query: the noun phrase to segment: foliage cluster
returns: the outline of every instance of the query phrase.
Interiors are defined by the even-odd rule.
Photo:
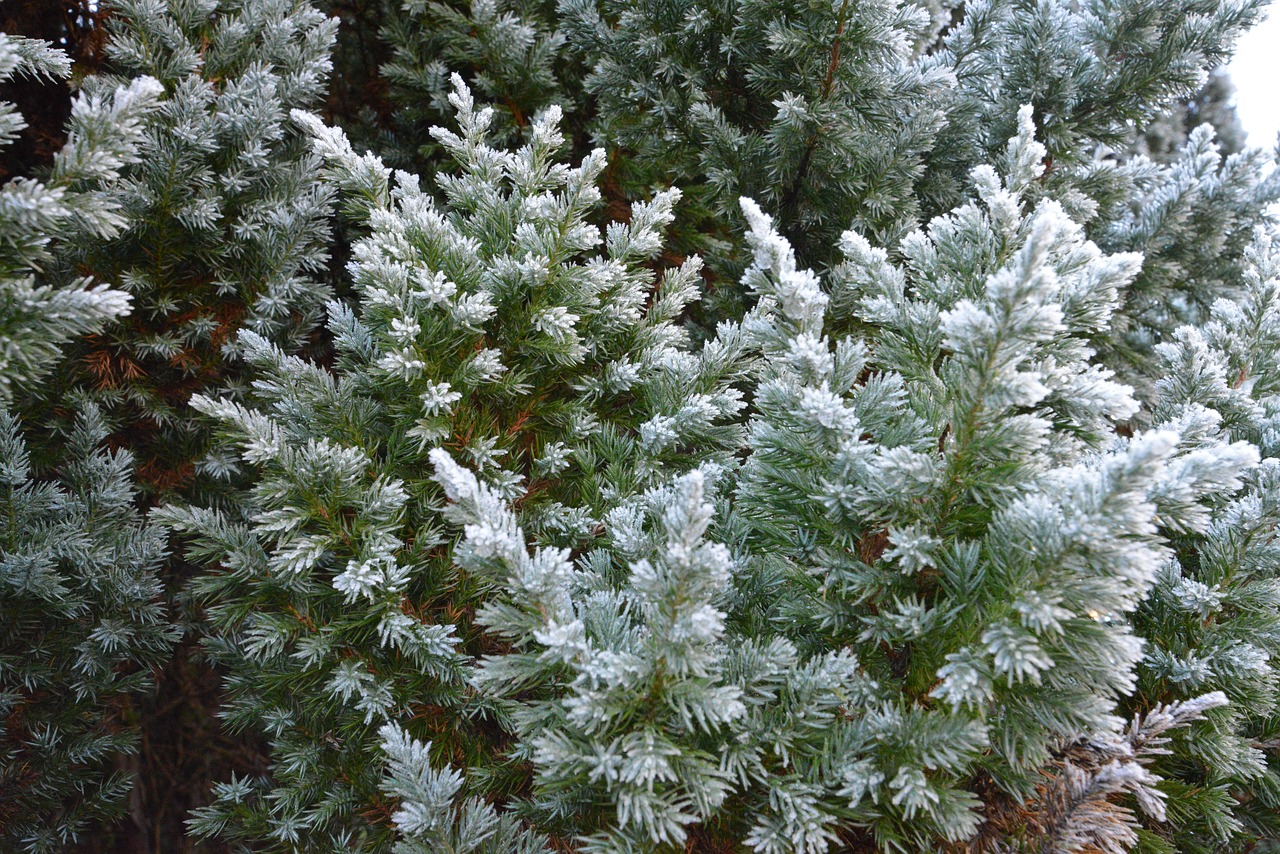
[[[1280,841],[1280,229],[1274,153],[1244,146],[1216,67],[1262,11],[1262,0],[835,0],[415,0],[322,6],[307,0],[115,0],[99,23],[105,52],[89,66],[26,34],[0,34],[0,79],[72,80],[76,93],[47,164],[0,185],[0,846],[29,853],[111,845],[120,812],[147,828],[128,757],[167,738],[137,706],[180,667],[220,686],[216,708],[188,707],[263,755],[208,781],[184,828],[154,827],[162,850],[481,852],[1246,852]],[[0,145],[28,129],[18,105],[0,102]]]

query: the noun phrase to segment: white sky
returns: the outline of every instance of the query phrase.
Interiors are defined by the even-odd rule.
[[[1228,68],[1237,92],[1237,112],[1244,128],[1248,134],[1250,145],[1269,149],[1275,146],[1280,128],[1280,3],[1272,0],[1269,18],[1244,36],[1238,43],[1236,53]]]

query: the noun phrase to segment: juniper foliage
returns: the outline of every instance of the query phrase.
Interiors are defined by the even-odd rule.
[[[318,277],[326,263],[331,192],[317,180],[318,165],[288,118],[290,108],[314,106],[324,91],[335,24],[302,0],[252,0],[248,2],[126,0],[112,5],[109,80],[155,79],[164,87],[165,104],[144,123],[139,153],[112,199],[128,228],[113,238],[67,246],[59,259],[62,269],[88,269],[125,290],[134,300],[130,321],[83,340],[74,352],[74,366],[60,379],[63,389],[88,392],[120,428],[120,436],[137,453],[141,481],[150,494],[207,494],[230,475],[224,460],[207,459],[208,433],[186,406],[193,393],[237,385],[232,359],[236,331],[246,327],[294,352],[308,345],[330,291]]]
[[[1251,445],[1216,443],[1208,453],[1182,452],[1177,432],[1154,431],[1117,444],[1112,424],[1132,416],[1138,405],[1105,369],[1089,364],[1088,336],[1107,322],[1120,291],[1137,270],[1137,257],[1103,255],[1052,200],[1026,206],[1025,190],[1045,167],[1027,107],[1004,159],[1004,177],[984,168],[974,173],[979,198],[902,242],[902,268],[851,231],[843,239],[847,262],[832,273],[831,297],[863,335],[831,344],[821,336],[826,296],[759,212],[747,205],[757,260],[748,278],[754,288],[780,307],[777,320],[758,327],[768,358],[737,502],[751,542],[798,593],[785,599],[778,618],[808,648],[848,648],[883,692],[856,726],[863,748],[844,751],[855,814],[874,828],[880,842],[911,850],[980,833],[980,819],[999,827],[1004,807],[1031,799],[1044,769],[1073,734],[1116,731],[1115,701],[1132,693],[1143,648],[1127,619],[1148,594],[1164,557],[1156,522],[1201,530],[1206,521],[1195,503],[1234,489],[1257,456]],[[993,788],[982,800],[973,787],[985,778]]]
[[[1272,664],[1277,652],[1273,639],[1278,620],[1275,542],[1271,533],[1280,483],[1274,423],[1280,379],[1275,358],[1280,312],[1280,265],[1271,234],[1261,230],[1244,257],[1243,297],[1237,302],[1217,300],[1204,327],[1183,327],[1158,347],[1165,373],[1157,388],[1156,418],[1178,426],[1200,446],[1228,439],[1253,443],[1265,458],[1243,485],[1202,510],[1206,522],[1198,533],[1178,532],[1174,554],[1160,572],[1152,594],[1138,612],[1136,624],[1151,643],[1140,673],[1138,696],[1159,702],[1176,701],[1203,691],[1222,691],[1230,703],[1173,745],[1171,756],[1156,767],[1176,769],[1177,784],[1168,787],[1174,805],[1166,850],[1210,851],[1242,836],[1276,837],[1280,789],[1274,752],[1277,675]]]
[[[129,698],[151,688],[150,669],[165,660],[178,634],[163,610],[158,570],[167,553],[162,531],[144,522],[136,508],[130,455],[101,448],[107,432],[100,415],[90,408],[76,420],[56,479],[34,478],[18,421],[8,412],[0,413],[0,793],[0,839],[7,851],[63,852],[98,821],[122,812],[130,781],[117,767],[118,756],[136,749],[136,733],[129,715]]]
[[[555,26],[554,6],[544,2],[481,0],[454,3],[435,0],[405,0],[394,13],[388,15],[383,34],[393,53],[380,70],[396,108],[394,140],[411,141],[420,150],[401,152],[389,146],[388,154],[410,166],[432,162],[439,146],[430,135],[430,128],[448,122],[453,111],[448,99],[453,90],[451,74],[461,74],[471,88],[496,111],[491,134],[498,144],[514,143],[540,112],[553,105],[572,116],[580,99],[571,87],[577,80],[562,80],[568,70],[564,35]]]
[[[15,414],[0,420],[11,519],[0,555],[0,684],[4,845],[62,848],[121,805],[130,704],[172,642],[153,569],[168,560],[168,590],[224,679],[226,728],[270,747],[255,774],[223,774],[189,824],[193,838],[243,851],[586,852],[1248,851],[1280,843],[1277,520],[1280,509],[1280,260],[1273,155],[1180,122],[1237,35],[1261,14],[1261,0],[1005,0],[800,4],[785,0],[443,0],[330,5],[350,29],[336,50],[346,78],[320,116],[337,25],[303,0],[122,0],[112,8],[108,71],[86,76],[65,147],[46,172],[0,188],[0,340]],[[68,73],[56,51],[0,36],[0,75]],[[99,451],[107,425],[141,459],[141,498],[127,485],[128,453]],[[0,107],[0,138],[22,130],[12,107]],[[135,508],[168,500],[146,523]]]
[[[100,331],[108,322],[130,313],[130,298],[126,293],[82,276],[63,282],[42,275],[58,248],[117,236],[128,223],[115,194],[124,169],[140,160],[146,117],[155,111],[161,90],[155,79],[142,77],[113,91],[101,86],[75,100],[65,146],[57,152],[47,180],[19,176],[0,187],[0,397],[8,401],[17,387],[27,388],[50,371],[64,345],[83,334]],[[0,33],[0,84],[20,75],[64,79],[71,70],[66,54],[42,42]],[[0,101],[0,145],[10,144],[27,125],[12,103]]]
[[[940,126],[953,77],[943,66],[926,69],[914,61],[917,44],[934,28],[935,19],[914,4],[856,3],[798,6],[765,2],[629,2],[562,0],[559,6],[569,45],[592,70],[584,82],[597,110],[596,137],[622,149],[622,157],[643,184],[658,179],[685,186],[708,221],[702,227],[711,237],[727,238],[738,226],[737,197],[750,195],[776,215],[804,258],[816,264],[826,259],[837,236],[852,225],[882,241],[893,241],[911,227],[920,209],[912,188]],[[733,274],[735,247],[712,243],[714,269]]]
[[[435,131],[458,165],[436,177],[447,203],[438,207],[409,173],[392,174],[376,157],[355,155],[341,134],[300,113],[344,198],[344,206],[366,229],[349,266],[359,310],[333,302],[328,323],[338,354],[334,374],[281,351],[254,333],[242,333],[243,349],[260,374],[253,386],[262,408],[205,396],[193,400],[238,443],[242,459],[261,473],[239,516],[208,510],[172,508],[163,518],[196,539],[195,556],[218,558],[222,568],[196,584],[212,623],[209,652],[231,672],[230,726],[258,728],[273,740],[274,780],[254,794],[246,782],[226,784],[195,825],[198,832],[318,850],[343,850],[355,839],[384,844],[391,828],[365,821],[365,804],[380,803],[382,724],[397,723],[412,735],[429,719],[436,756],[460,756],[471,773],[492,778],[480,788],[510,789],[495,755],[507,743],[500,726],[508,711],[467,691],[467,661],[492,646],[470,618],[489,586],[452,562],[452,539],[439,513],[442,494],[427,472],[427,453],[442,443],[464,458],[508,501],[523,494],[522,517],[545,540],[568,546],[589,543],[605,508],[689,461],[682,448],[696,446],[723,457],[741,433],[720,423],[738,413],[742,398],[728,383],[740,373],[734,337],[694,352],[674,321],[693,294],[696,258],[656,279],[643,264],[657,252],[677,192],[633,208],[630,222],[599,230],[584,219],[599,197],[600,151],[572,169],[555,158],[562,139],[552,109],[534,124],[530,142],[509,154],[485,142],[492,110],[479,110],[459,78],[452,98],[460,131]]]
[[[1119,370],[1145,400],[1154,404],[1154,385],[1161,377],[1164,363],[1156,352],[1157,345],[1172,338],[1181,326],[1208,323],[1212,306],[1220,300],[1244,300],[1248,266],[1246,256],[1258,228],[1275,228],[1274,203],[1280,199],[1280,176],[1267,167],[1272,157],[1257,148],[1223,156],[1209,126],[1202,125],[1191,133],[1175,158],[1161,167],[1144,157],[1134,157],[1126,167],[1127,202],[1102,217],[1095,230],[1100,244],[1110,249],[1142,252],[1144,267],[1124,294],[1122,306],[1108,335],[1099,341],[1107,362]]]
[[[944,36],[941,49],[922,62],[947,67],[958,80],[946,128],[941,133],[920,192],[944,209],[954,206],[963,195],[968,171],[997,154],[1014,131],[1018,106],[1032,105],[1051,170],[1047,183],[1092,185],[1090,195],[1097,201],[1109,178],[1108,152],[1125,153],[1134,143],[1135,130],[1146,126],[1181,100],[1193,96],[1207,81],[1209,72],[1225,60],[1237,35],[1255,21],[1265,5],[1251,1],[1162,5],[1140,0],[1110,0],[1081,3],[1059,1],[1025,3],[1014,0],[985,0],[977,4],[965,3],[963,19]]]

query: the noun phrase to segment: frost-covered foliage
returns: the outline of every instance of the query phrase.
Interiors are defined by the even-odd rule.
[[[1208,691],[1222,691],[1231,703],[1173,744],[1173,755],[1156,766],[1170,777],[1172,841],[1178,851],[1215,851],[1233,839],[1280,835],[1280,724],[1276,712],[1280,683],[1273,663],[1280,654],[1280,553],[1274,535],[1280,512],[1280,395],[1280,259],[1270,234],[1260,231],[1245,257],[1240,301],[1217,300],[1204,327],[1183,327],[1157,349],[1164,365],[1153,417],[1187,435],[1199,455],[1223,439],[1253,442],[1265,459],[1241,487],[1200,510],[1203,522],[1195,532],[1175,531],[1175,553],[1159,572],[1155,589],[1137,615],[1136,625],[1151,644],[1140,674],[1137,696],[1155,702],[1176,701]]]
[[[1276,202],[1280,201],[1280,171],[1270,171],[1271,156],[1255,148],[1223,157],[1207,125],[1193,130],[1175,158],[1161,167],[1139,156],[1127,163],[1124,203],[1117,210],[1104,212],[1096,229],[1100,245],[1143,253],[1143,269],[1123,295],[1123,305],[1102,344],[1107,361],[1124,374],[1147,400],[1152,398],[1152,385],[1163,373],[1163,360],[1155,353],[1156,345],[1173,337],[1183,324],[1201,325],[1209,319],[1210,308],[1219,300],[1238,300],[1245,297],[1244,281],[1249,274],[1245,255],[1257,228],[1277,228]]]
[[[154,79],[143,77],[118,88],[81,96],[74,102],[66,145],[56,154],[51,172],[44,181],[19,176],[0,187],[0,399],[10,399],[15,386],[26,387],[52,369],[64,344],[131,312],[128,294],[82,276],[64,283],[47,281],[41,274],[59,247],[115,237],[127,223],[115,194],[124,169],[139,160],[146,117],[155,111],[162,89]],[[0,84],[20,76],[64,78],[70,73],[70,62],[64,53],[45,43],[0,33]],[[10,144],[27,125],[12,103],[0,101],[0,145]]]
[[[170,640],[150,572],[164,559],[174,600],[223,680],[222,721],[269,754],[219,774],[188,827],[196,839],[240,851],[519,854],[942,852],[1259,852],[1280,846],[1280,550],[1280,174],[1269,155],[1177,121],[1262,0],[1010,0],[796,3],[791,0],[383,0],[328,5],[344,21],[338,94],[322,105],[336,25],[303,0],[123,0],[113,6],[104,73],[86,72],[66,147],[44,175],[0,187],[0,278],[16,299],[82,298],[97,314],[0,316],[15,416],[0,424],[13,509],[0,557],[0,629],[54,640],[15,640],[0,653],[0,833],[0,847],[59,847],[124,793],[108,757],[127,747],[130,700]],[[106,422],[113,446],[140,449],[144,506],[163,494],[172,558],[134,511],[123,455],[98,452]],[[0,74],[66,75],[65,61],[31,41],[0,36]],[[87,400],[103,404],[83,415],[63,467],[58,446]],[[14,108],[0,106],[0,138],[20,130]]]
[[[864,747],[845,756],[858,795],[848,805],[879,837],[916,851],[939,838],[959,841],[979,832],[979,821],[1031,798],[1043,769],[1075,734],[1116,731],[1115,702],[1133,691],[1143,646],[1127,619],[1145,597],[1168,554],[1157,536],[1157,523],[1204,528],[1195,500],[1230,492],[1257,456],[1251,447],[1217,442],[1186,452],[1174,425],[1117,443],[1113,427],[1138,409],[1128,390],[1091,362],[1088,339],[1106,326],[1121,291],[1138,271],[1138,257],[1102,254],[1052,200],[1026,206],[1025,190],[1045,168],[1027,109],[1004,157],[1003,179],[989,168],[975,171],[978,198],[901,243],[902,267],[850,231],[843,241],[847,262],[833,272],[830,301],[859,338],[822,338],[826,296],[759,212],[747,205],[757,260],[747,279],[777,316],[750,328],[768,354],[735,509],[766,573],[799,592],[783,600],[774,620],[808,649],[848,648],[880,686],[874,710],[854,716]]]
[[[464,775],[452,768],[436,769],[431,760],[431,745],[413,739],[394,723],[388,723],[379,731],[383,738],[382,748],[387,755],[388,771],[382,789],[400,800],[392,819],[401,837],[395,848],[396,854],[438,854],[444,850],[453,854],[550,854],[546,839],[530,833],[509,815],[499,815],[492,806],[477,798],[470,798],[458,804],[457,799],[464,786]]]
[[[725,626],[735,562],[728,548],[705,538],[715,513],[706,490],[709,473],[698,469],[613,510],[605,524],[613,548],[591,551],[574,566],[567,550],[541,547],[530,554],[515,515],[471,473],[439,449],[432,454],[438,478],[453,503],[446,515],[467,532],[454,558],[463,569],[488,577],[504,591],[480,608],[476,620],[513,646],[510,653],[485,657],[473,681],[484,697],[507,698],[519,744],[512,757],[534,764],[534,809],[550,826],[577,835],[583,852],[625,852],[665,846],[683,848],[737,832],[757,851],[823,851],[837,839],[835,811],[824,810],[817,798],[833,781],[822,770],[846,746],[840,723],[851,707],[872,697],[872,688],[852,657],[840,650],[806,659],[784,638],[738,638]],[[529,701],[529,686],[540,686],[547,698]]]
[[[946,67],[957,80],[947,122],[929,156],[927,171],[916,187],[926,210],[953,206],[968,194],[969,171],[994,157],[1012,132],[1019,104],[1034,106],[1038,137],[1044,145],[1043,173],[1028,192],[1058,199],[1105,252],[1142,252],[1144,267],[1124,291],[1107,333],[1094,339],[1105,360],[1148,404],[1159,361],[1151,348],[1183,323],[1202,323],[1214,299],[1238,297],[1242,254],[1258,224],[1276,221],[1267,205],[1280,199],[1280,175],[1267,173],[1272,154],[1255,149],[1221,156],[1210,125],[1188,128],[1185,139],[1154,161],[1139,153],[1148,147],[1138,135],[1169,110],[1183,111],[1182,100],[1196,94],[1229,50],[1237,34],[1259,16],[1264,5],[1252,1],[1165,5],[1136,0],[1079,3],[1074,0],[1053,0],[1032,4],[988,0],[965,6],[963,19],[942,38],[942,49],[920,61]]]
[[[1109,152],[1123,151],[1134,142],[1134,133],[1205,85],[1209,72],[1225,60],[1238,34],[1257,20],[1267,5],[1259,0],[1216,2],[1154,3],[1149,0],[1045,0],[1031,4],[1014,0],[983,0],[965,4],[963,18],[945,34],[940,50],[921,61],[926,68],[936,64],[949,70],[957,79],[947,123],[930,158],[929,173],[919,191],[944,206],[954,205],[965,192],[967,171],[996,154],[1014,130],[1017,109],[1025,103],[1035,108],[1051,184],[1085,184],[1094,200],[1105,185]]]
[[[128,698],[150,688],[150,668],[163,661],[176,637],[161,607],[157,569],[165,556],[164,538],[158,530],[144,523],[135,507],[129,454],[100,448],[107,433],[97,412],[90,409],[75,422],[56,479],[33,478],[24,440],[14,416],[0,412],[0,845],[11,852],[64,852],[95,821],[122,810],[130,783],[117,767],[118,757],[137,747]]]
[[[67,343],[131,312],[130,295],[83,275],[57,276],[54,258],[68,247],[117,238],[128,225],[119,197],[126,171],[140,160],[146,124],[158,111],[162,87],[153,78],[141,77],[127,84],[95,87],[74,99],[64,141],[42,179],[19,175],[0,187],[0,399],[7,405],[0,413],[0,849],[17,852],[63,852],[98,821],[121,812],[130,784],[118,763],[136,744],[135,723],[128,714],[130,698],[150,688],[150,668],[164,662],[175,638],[162,610],[157,568],[165,556],[163,537],[143,523],[135,507],[130,455],[100,449],[107,431],[97,410],[82,411],[60,443],[52,474],[34,473],[26,440],[38,431],[20,423],[7,407],[15,396],[37,393],[40,381],[57,367]],[[67,55],[42,42],[0,33],[0,84],[21,75],[63,79],[71,72]],[[0,102],[0,145],[11,143],[27,126],[12,103]]]
[[[528,144],[510,154],[485,144],[491,110],[478,110],[459,80],[452,98],[461,132],[435,131],[458,165],[436,177],[447,203],[438,205],[409,174],[391,175],[375,157],[354,155],[342,134],[298,113],[367,235],[354,246],[349,267],[359,306],[331,303],[329,324],[338,352],[334,373],[285,354],[251,332],[242,335],[243,348],[260,374],[253,388],[264,405],[252,409],[229,399],[195,398],[195,405],[218,420],[259,476],[241,518],[207,510],[168,510],[166,520],[196,537],[195,555],[217,557],[222,567],[196,585],[214,627],[209,652],[230,669],[228,723],[259,728],[273,741],[274,779],[261,794],[242,782],[225,784],[196,830],[317,850],[341,850],[358,835],[385,842],[391,829],[367,805],[380,803],[379,726],[394,722],[415,738],[429,732],[436,756],[451,756],[474,775],[494,774],[486,787],[507,790],[500,771],[486,771],[508,740],[499,727],[508,712],[466,688],[468,657],[496,649],[474,625],[472,612],[492,584],[453,564],[451,535],[438,513],[443,496],[429,474],[428,452],[442,444],[463,459],[506,501],[521,497],[521,517],[544,541],[578,547],[594,538],[604,510],[670,472],[691,466],[688,446],[710,461],[738,443],[740,431],[722,426],[743,404],[728,382],[742,372],[732,327],[718,344],[693,352],[674,320],[692,296],[696,258],[656,279],[648,267],[678,195],[671,191],[632,209],[630,222],[600,229],[587,223],[604,159],[598,151],[572,169],[555,159],[561,140],[553,110],[535,124]]]
[[[780,228],[796,242],[803,257],[817,263],[829,257],[837,235],[851,225],[883,241],[893,241],[912,226],[919,209],[912,187],[943,118],[942,104],[950,95],[951,74],[942,66],[925,70],[914,62],[916,45],[937,23],[926,11],[912,4],[840,2],[802,6],[775,2],[561,0],[559,7],[569,46],[592,70],[585,83],[597,110],[596,137],[623,148],[640,185],[658,178],[685,186],[711,221],[700,225],[717,238],[738,221],[737,198],[753,196],[780,220]],[[717,257],[739,246],[714,246]]]
[[[139,153],[112,198],[127,229],[117,237],[67,246],[58,261],[63,268],[89,270],[124,289],[134,300],[130,321],[82,342],[75,351],[76,367],[63,381],[91,390],[138,458],[142,482],[152,492],[193,491],[197,481],[225,474],[217,461],[203,461],[209,436],[185,405],[192,394],[234,383],[234,371],[228,363],[237,329],[250,329],[295,352],[309,343],[331,291],[315,277],[325,268],[331,191],[318,180],[318,165],[288,115],[290,109],[311,107],[323,95],[335,25],[303,0],[123,0],[112,5],[109,75],[90,81],[100,87],[122,78],[154,78],[165,88],[165,104],[142,124]]]
[[[544,109],[556,104],[563,112],[573,112],[574,102],[562,82],[564,36],[555,29],[553,5],[543,0],[464,0],[446,3],[439,0],[403,0],[396,14],[389,15],[383,34],[393,51],[392,59],[379,69],[396,107],[397,138],[409,141],[420,150],[401,153],[400,159],[412,163],[425,152],[439,150],[429,135],[429,127],[447,122],[453,111],[448,99],[453,89],[451,74],[461,74],[473,90],[496,110],[491,135],[502,144],[514,141]]]
[[[1187,831],[1190,798],[1168,811],[1162,791],[1190,784],[1180,741],[1166,747],[1166,729],[1245,724],[1257,711],[1218,711],[1231,692],[1215,682],[1169,697],[1138,690],[1153,661],[1136,630],[1183,538],[1213,537],[1213,513],[1247,488],[1260,455],[1250,442],[1187,417],[1159,416],[1156,430],[1119,430],[1140,408],[1130,390],[1094,362],[1090,341],[1105,330],[1141,258],[1102,253],[1057,203],[1030,192],[1045,168],[1029,108],[998,166],[974,171],[977,198],[900,243],[900,264],[850,230],[826,291],[754,203],[744,200],[756,310],[706,345],[696,377],[717,377],[709,356],[752,351],[745,464],[712,453],[686,474],[669,465],[540,467],[509,428],[480,434],[479,424],[503,424],[485,392],[517,396],[548,407],[556,398],[548,356],[533,348],[548,284],[573,276],[574,264],[504,292],[502,252],[538,235],[581,235],[566,258],[595,243],[569,226],[592,200],[587,171],[551,167],[555,132],[545,123],[511,156],[483,145],[484,114],[458,89],[460,135],[439,131],[464,170],[438,179],[451,204],[440,210],[403,174],[393,190],[386,169],[304,115],[367,233],[351,261],[362,313],[333,310],[342,358],[334,377],[250,340],[270,411],[205,400],[264,474],[244,525],[201,510],[165,514],[229,569],[201,584],[222,631],[212,647],[234,671],[232,721],[263,727],[276,741],[276,776],[262,796],[247,782],[226,783],[197,826],[235,838],[274,837],[286,847],[340,848],[359,834],[411,850],[502,845],[532,851],[555,843],[590,853],[733,846],[760,852],[821,852],[853,843],[907,851],[971,843],[997,850],[1120,850]],[[642,420],[605,396],[589,397],[601,426],[580,440],[570,460],[606,452],[643,460],[663,416]],[[559,340],[561,370],[608,376],[594,349]],[[520,425],[548,432],[571,422],[537,421],[538,406],[520,412]],[[555,214],[566,224],[546,231],[518,217]],[[371,774],[373,749],[385,751],[388,776]],[[547,185],[559,190],[533,205],[520,195]],[[692,370],[694,357],[675,347],[667,360]],[[506,212],[508,232],[492,232],[493,212]]]
[[[738,196],[755,197],[794,246],[802,264],[818,267],[832,261],[838,236],[849,227],[883,247],[892,246],[915,226],[962,203],[970,195],[969,170],[994,158],[1014,130],[1018,106],[1031,103],[1038,113],[1048,169],[1042,183],[1082,220],[1133,199],[1132,175],[1124,166],[1134,148],[1150,150],[1141,132],[1167,115],[1182,115],[1242,30],[1258,19],[1262,0],[1175,3],[984,0],[978,4],[949,2],[796,4],[789,0],[622,2],[595,0],[499,3],[410,1],[386,8],[386,34],[395,55],[382,69],[400,128],[407,116],[418,134],[384,133],[385,149],[429,151],[421,125],[441,115],[450,70],[460,71],[499,108],[504,133],[521,130],[536,111],[558,101],[576,126],[610,151],[610,198],[645,198],[658,185],[678,184],[690,199],[675,229],[676,246],[698,248],[722,283],[709,295],[712,312],[740,313],[742,295],[732,286],[742,268]],[[1180,140],[1161,143],[1161,160]]]

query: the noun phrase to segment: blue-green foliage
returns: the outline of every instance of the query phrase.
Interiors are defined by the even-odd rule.
[[[485,137],[493,112],[477,109],[460,80],[452,97],[461,131],[436,130],[458,166],[436,177],[446,202],[438,205],[410,174],[391,175],[376,157],[355,155],[344,136],[299,113],[366,236],[355,244],[348,269],[359,298],[357,307],[331,303],[329,325],[338,353],[333,373],[286,354],[250,332],[240,340],[259,377],[254,386],[261,407],[200,396],[194,405],[219,421],[259,478],[236,514],[176,507],[164,513],[170,525],[195,537],[194,557],[216,557],[222,566],[196,584],[212,623],[207,648],[230,671],[228,721],[235,728],[254,726],[273,740],[274,777],[260,792],[241,782],[219,787],[215,804],[199,814],[197,832],[310,850],[341,850],[353,840],[385,845],[392,827],[369,819],[364,805],[379,801],[381,725],[395,722],[415,739],[429,732],[437,756],[463,757],[462,765],[499,788],[517,785],[499,758],[509,708],[476,696],[467,684],[472,658],[493,648],[471,616],[493,585],[452,561],[453,536],[439,515],[443,496],[429,474],[428,453],[441,444],[465,459],[505,501],[522,495],[522,519],[545,540],[579,548],[593,539],[603,514],[616,502],[692,463],[687,447],[715,460],[739,441],[740,430],[722,425],[742,408],[741,395],[728,384],[740,374],[738,336],[727,326],[724,340],[695,351],[674,320],[693,295],[696,258],[658,277],[644,264],[657,253],[677,192],[633,208],[631,221],[601,230],[584,219],[600,197],[595,182],[605,162],[598,151],[573,168],[556,160],[561,138],[554,109],[535,124],[529,143],[512,153],[490,147]]]
[[[894,241],[910,228],[920,209],[912,189],[944,118],[944,106],[954,80],[946,67],[924,68],[914,61],[919,41],[934,30],[935,20],[915,4],[841,2],[790,7],[765,0],[696,2],[630,2],[561,0],[559,9],[569,46],[591,70],[584,83],[599,117],[593,127],[597,139],[619,147],[620,168],[635,171],[634,183],[673,182],[689,191],[701,229],[714,238],[728,238],[738,227],[737,197],[749,195],[780,219],[780,228],[798,244],[802,258],[816,264],[829,258],[837,235],[851,225],[883,241]],[[741,268],[726,261],[740,246],[711,243],[714,270]]]
[[[1152,701],[1173,701],[1212,690],[1224,692],[1230,704],[1175,742],[1172,755],[1155,766],[1169,776],[1173,838],[1179,851],[1214,851],[1238,838],[1275,837],[1280,830],[1280,774],[1274,748],[1280,728],[1275,711],[1280,681],[1272,663],[1280,653],[1277,638],[1280,627],[1280,557],[1274,537],[1275,515],[1280,512],[1280,445],[1275,423],[1280,410],[1280,265],[1271,234],[1260,232],[1241,260],[1244,274],[1237,282],[1243,296],[1237,301],[1217,300],[1204,327],[1182,327],[1157,348],[1163,367],[1153,418],[1178,428],[1198,446],[1197,454],[1223,439],[1247,440],[1260,450],[1265,460],[1241,486],[1205,510],[1205,523],[1197,532],[1175,531],[1175,552],[1159,573],[1153,593],[1137,614],[1136,627],[1149,641],[1136,696]]]
[[[56,154],[50,176],[44,181],[21,175],[0,186],[0,399],[9,400],[15,387],[26,388],[51,370],[63,345],[81,335],[100,330],[106,323],[130,312],[129,295],[80,275],[67,281],[47,281],[42,274],[57,251],[81,243],[116,237],[128,222],[118,198],[122,170],[140,160],[146,119],[156,109],[161,86],[152,78],[141,77],[112,91],[104,86],[74,101],[66,144]],[[19,76],[63,78],[71,71],[68,57],[45,43],[0,33],[0,84]],[[10,144],[27,125],[13,104],[0,101],[0,146]]]
[[[174,500],[154,514],[196,580],[167,592],[189,601],[204,651],[225,676],[224,724],[266,744],[265,773],[221,776],[190,831],[246,851],[506,854],[672,852],[1242,852],[1280,843],[1280,578],[1280,260],[1271,156],[1253,149],[1224,155],[1205,126],[1156,151],[1150,126],[1194,94],[1261,9],[1260,0],[993,0],[804,4],[783,0],[412,0],[337,11],[383,25],[388,44],[340,67],[382,67],[383,79],[342,81],[372,100],[352,138],[317,114],[336,26],[303,0],[124,0],[114,8],[109,75],[91,75],[48,177],[14,179],[0,190],[0,359],[26,410],[0,419],[0,639],[0,844],[53,851],[119,803],[126,789],[111,763],[129,744],[129,702],[173,639],[156,602],[163,540],[136,512],[127,454],[101,451],[104,418],[88,407],[59,459],[47,430],[34,476],[21,440],[94,398],[108,406],[118,440],[144,449],[143,482]],[[35,42],[0,35],[0,74],[66,75],[66,61]],[[0,143],[23,129],[13,107],[0,104]]]
[[[118,756],[137,747],[129,712],[130,697],[150,689],[150,669],[164,661],[177,635],[164,614],[157,571],[167,552],[162,532],[144,523],[134,504],[130,456],[101,449],[106,432],[98,413],[90,409],[75,422],[55,479],[33,477],[23,437],[14,416],[0,412],[0,792],[0,843],[7,851],[63,852],[95,821],[121,810],[130,783],[117,767]]]
[[[85,269],[127,291],[134,305],[130,320],[80,342],[59,378],[63,395],[92,394],[138,459],[140,478],[149,495],[213,495],[234,472],[226,459],[208,458],[209,434],[187,405],[193,393],[244,387],[237,375],[235,333],[248,328],[293,353],[309,346],[332,290],[320,279],[327,261],[332,191],[318,179],[319,166],[298,129],[289,122],[289,109],[313,107],[324,94],[336,24],[304,0],[123,0],[112,5],[107,73],[91,80],[98,87],[129,79],[155,79],[164,88],[164,104],[144,123],[138,153],[111,197],[128,227],[112,238],[65,246],[57,259],[62,270]]]

